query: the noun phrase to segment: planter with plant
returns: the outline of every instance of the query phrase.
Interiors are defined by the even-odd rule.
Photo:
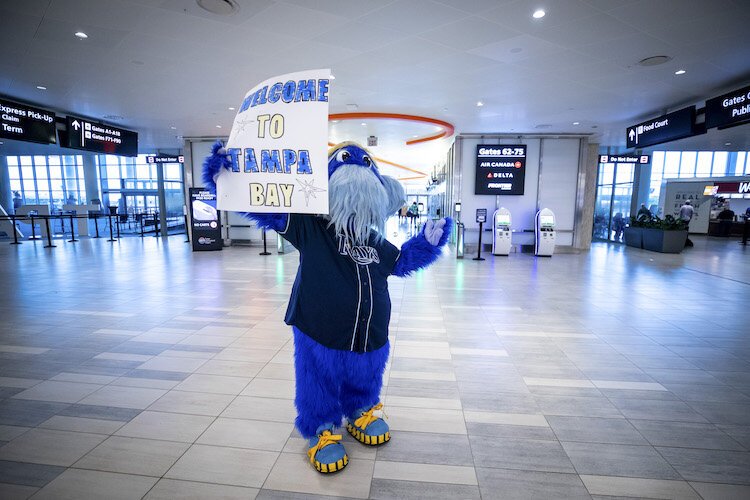
[[[643,223],[643,248],[649,250],[664,253],[679,253],[684,249],[688,234],[686,225],[681,219],[675,219],[672,215],[668,215],[663,219],[656,216]]]

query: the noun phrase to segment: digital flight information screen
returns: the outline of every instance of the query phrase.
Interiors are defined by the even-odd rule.
[[[524,189],[527,145],[478,145],[476,157],[476,173],[475,194],[482,195],[524,195]]]

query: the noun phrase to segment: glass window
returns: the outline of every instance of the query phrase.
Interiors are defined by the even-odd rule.
[[[165,167],[165,178],[172,180],[182,180],[181,168],[179,164],[166,164]]]
[[[696,172],[696,177],[711,177],[711,168],[712,164],[713,152],[707,151],[703,151],[698,153]]]
[[[728,152],[724,151],[718,151],[714,152],[712,173],[712,176],[722,176],[726,175],[726,172],[728,160]]]
[[[16,161],[12,166],[9,160],[12,158],[15,160],[15,157],[8,157],[8,161],[9,169],[8,167],[9,174],[9,178],[12,179],[20,179],[20,172],[18,166]]]
[[[600,165],[600,169],[599,184],[602,185],[612,184],[614,176],[614,163],[607,163]]]
[[[619,184],[622,183],[633,183],[634,168],[634,164],[627,163],[617,164],[616,177],[615,182]]]
[[[652,156],[652,174],[657,171],[660,175],[663,171],[664,165],[665,151],[655,151]]]
[[[18,165],[18,161],[17,157],[13,156],[10,156],[6,158],[7,160],[7,164],[10,166],[16,166]]]
[[[735,175],[741,175],[743,174],[746,157],[746,152],[737,152],[736,159],[735,170],[734,168]]]
[[[679,176],[680,156],[680,152],[675,152],[671,151],[666,153],[664,165],[664,169],[663,178],[676,178]]]
[[[695,177],[695,170],[697,153],[695,152],[687,151],[682,153],[681,157],[680,170],[679,177],[683,178],[688,177]]]

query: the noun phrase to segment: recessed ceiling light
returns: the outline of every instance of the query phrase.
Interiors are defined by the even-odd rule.
[[[572,125],[578,125],[581,123],[577,121],[572,123],[574,124]]]
[[[335,80],[336,77],[332,74],[331,73],[330,78],[331,80]]]
[[[239,5],[233,0],[197,0],[198,5],[205,10],[213,14],[224,16],[229,16],[235,14],[239,9]]]
[[[481,101],[477,101],[476,105],[477,107],[481,107],[485,104]]]
[[[366,122],[362,122],[361,124],[362,126],[366,126]]]
[[[220,125],[216,125],[216,128],[220,128],[219,129],[223,127]]]
[[[170,126],[170,129],[175,130],[178,128],[174,126]]]
[[[731,142],[727,142],[726,141],[725,146],[730,146],[731,144]]]
[[[228,110],[234,111],[235,109],[235,107],[228,107]]]
[[[686,70],[682,69],[675,71],[675,75],[681,75],[686,73]]]
[[[649,66],[653,66],[663,64],[673,59],[671,56],[661,55],[656,56],[648,57],[643,59],[638,62],[639,65],[648,67]]]
[[[81,31],[79,31],[75,33],[75,36],[81,39],[85,39],[89,36],[85,33]]]
[[[538,9],[533,13],[532,17],[536,19],[540,19],[544,17],[546,14],[546,12],[542,9]]]
[[[40,90],[47,90],[47,87],[41,85],[37,85],[36,88]]]

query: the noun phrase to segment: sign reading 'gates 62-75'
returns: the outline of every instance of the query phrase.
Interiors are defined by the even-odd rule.
[[[526,158],[526,145],[477,145],[475,194],[500,195],[524,195],[524,189]]]

